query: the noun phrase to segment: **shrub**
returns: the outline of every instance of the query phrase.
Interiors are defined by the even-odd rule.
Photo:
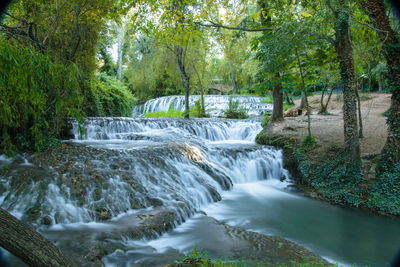
[[[79,71],[74,64],[64,65],[53,62],[49,56],[40,53],[30,48],[12,42],[0,37],[0,94],[1,98],[0,105],[0,152],[10,154],[20,149],[38,151],[57,143],[54,140],[64,126],[66,117],[81,117],[81,106],[83,98],[81,91],[81,79]]]
[[[306,151],[313,149],[316,145],[317,143],[315,138],[314,135],[309,135],[307,136],[306,136],[302,143],[301,149],[305,150]]]
[[[375,209],[390,214],[399,215],[400,213],[400,162],[397,162],[390,171],[382,173],[376,181],[371,187],[371,194],[367,202],[367,207]]]
[[[262,127],[265,128],[270,119],[271,115],[269,114],[264,114],[262,123]]]
[[[227,110],[224,111],[224,117],[234,119],[244,119],[248,117],[247,112],[247,110],[243,107],[239,107],[239,102],[234,100],[231,98],[230,98],[228,103],[228,107]]]
[[[203,112],[202,113],[201,104],[200,100],[198,100],[190,107],[190,111],[189,113],[190,117],[204,118],[209,117],[211,116],[205,112]]]
[[[132,95],[125,84],[113,76],[109,76],[105,74],[101,74],[97,76],[92,78],[91,83],[91,93],[92,97],[86,103],[89,116],[131,116],[134,103],[134,99]]]

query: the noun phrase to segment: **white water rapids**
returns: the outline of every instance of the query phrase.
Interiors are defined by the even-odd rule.
[[[228,104],[230,100],[239,102],[239,108],[244,108],[247,112],[249,116],[256,116],[272,112],[273,104],[261,102],[262,97],[258,96],[243,96],[235,95],[231,96],[225,95],[204,95],[204,101],[207,113],[214,117],[222,116],[224,111],[228,108]],[[149,100],[149,101],[134,108],[133,116],[141,116],[145,113],[150,112],[167,111],[171,108],[177,110],[184,111],[184,96],[165,96]],[[191,106],[201,98],[197,95],[189,96],[189,105]]]
[[[306,198],[287,189],[289,174],[283,167],[281,150],[255,144],[254,139],[261,129],[260,120],[191,119],[89,118],[82,125],[86,132],[82,136],[76,123],[74,129],[75,139],[69,141],[65,152],[49,154],[48,158],[39,156],[19,156],[12,159],[0,156],[0,165],[6,166],[0,174],[0,205],[21,219],[35,225],[46,236],[64,248],[77,250],[91,240],[102,242],[112,248],[102,260],[108,266],[157,266],[173,261],[182,253],[190,252],[194,243],[208,250],[213,257],[227,257],[235,248],[228,234],[211,217],[228,224],[261,233],[281,236],[301,244],[317,253],[335,261],[373,266],[386,266],[400,246],[400,221],[340,208]],[[161,209],[177,213],[173,230],[161,235],[157,232],[145,238],[135,238],[125,233],[140,212],[154,214]],[[51,226],[42,226],[43,218],[50,220]]]

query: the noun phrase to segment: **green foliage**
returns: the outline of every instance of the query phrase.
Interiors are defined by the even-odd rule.
[[[306,136],[302,143],[301,148],[302,149],[305,151],[307,151],[313,149],[316,145],[317,143],[315,138],[314,135],[308,135],[310,136]]]
[[[19,149],[39,151],[55,143],[52,138],[57,137],[58,133],[65,123],[64,118],[74,116],[80,118],[82,114],[80,110],[82,99],[80,88],[80,73],[74,64],[64,65],[55,63],[47,56],[37,52],[30,48],[19,45],[3,38],[0,38],[0,87],[1,103],[0,108],[1,126],[1,141],[0,150],[9,153]]]
[[[382,174],[380,176],[371,187],[371,194],[367,202],[367,206],[370,208],[375,209],[388,214],[400,215],[400,162],[397,162],[390,171]]]
[[[168,111],[162,111],[145,113],[145,117],[150,118],[182,118],[184,117],[184,113],[182,111],[178,110],[169,109]]]
[[[269,114],[264,114],[262,123],[262,127],[265,128],[270,119],[271,115]]]
[[[197,250],[197,245],[198,244],[194,243],[194,248],[192,252],[188,254],[187,254],[179,261],[177,261],[177,263],[181,263],[188,264],[195,266],[213,266],[212,263],[211,263],[207,252]]]
[[[273,103],[273,99],[271,95],[269,94],[268,94],[263,98],[261,99],[261,103]]]
[[[204,118],[209,117],[211,116],[205,112],[203,112],[201,108],[201,104],[200,99],[196,101],[195,100],[194,106],[193,104],[190,108],[190,112],[189,113],[190,117]]]
[[[145,114],[145,117],[150,118],[183,118],[184,116],[184,112],[179,110],[174,110],[172,105],[167,112],[166,111],[150,112]],[[191,106],[190,109],[189,113],[190,117],[194,117],[199,118],[209,117],[209,115],[208,114],[204,114],[201,110],[200,100],[196,101],[195,101],[194,105]]]
[[[195,242],[193,251],[183,256],[183,258],[175,262],[176,265],[172,266],[180,266],[180,264],[186,264],[191,266],[202,267],[251,267],[249,266],[258,267],[289,267],[287,266],[296,267],[323,267],[327,265],[322,262],[317,262],[306,258],[301,262],[291,261],[290,264],[281,263],[277,263],[273,264],[269,263],[267,259],[261,262],[254,262],[252,261],[248,263],[245,262],[241,259],[234,260],[230,259],[211,259],[206,251],[201,251],[197,250],[197,246]],[[336,264],[329,266],[337,266]]]
[[[357,167],[349,166],[347,155],[343,149],[334,147],[326,153],[320,162],[312,164],[306,163],[306,167],[311,167],[312,169],[307,171],[309,175],[305,176],[306,181],[320,193],[324,197],[336,203],[344,204],[359,207],[363,202],[362,196],[365,192],[361,185],[364,181],[362,174]]]
[[[90,86],[91,94],[90,98],[86,101],[85,106],[87,111],[87,115],[94,116],[131,116],[134,103],[134,100],[132,95],[123,82],[119,81],[115,76],[109,76],[105,74],[101,74],[96,77],[92,78]]]
[[[224,111],[224,117],[234,119],[244,119],[248,117],[247,112],[248,112],[244,107],[240,107],[240,106],[239,102],[230,98],[228,104],[228,106],[227,110]]]
[[[293,107],[295,105],[289,105],[285,103],[283,105],[284,112],[285,111]]]

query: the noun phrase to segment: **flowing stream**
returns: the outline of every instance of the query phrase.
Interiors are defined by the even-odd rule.
[[[68,141],[61,150],[44,155],[20,156],[10,159],[0,156],[0,164],[7,167],[0,173],[0,205],[21,219],[38,227],[39,231],[62,248],[70,251],[70,255],[82,253],[91,244],[95,243],[97,248],[102,247],[102,261],[108,266],[156,266],[168,263],[193,249],[194,243],[201,249],[206,249],[212,257],[242,256],[246,251],[246,243],[242,240],[250,240],[255,237],[236,230],[241,228],[259,233],[284,237],[301,245],[331,261],[346,265],[352,263],[362,266],[387,266],[400,248],[400,220],[374,215],[356,210],[338,207],[305,197],[291,188],[290,175],[283,167],[281,150],[255,144],[254,140],[261,128],[259,119],[236,120],[212,119],[87,118],[83,125],[87,133],[80,133],[78,125],[74,124],[75,139]]]
[[[204,101],[207,113],[214,117],[223,115],[223,111],[227,109],[230,100],[238,102],[240,107],[246,109],[248,115],[253,116],[261,115],[263,114],[272,112],[273,104],[261,102],[262,97],[258,96],[249,96],[235,95],[231,96],[225,95],[204,95]],[[134,108],[133,116],[141,116],[145,113],[150,112],[163,111],[167,111],[171,108],[177,110],[184,111],[184,96],[166,96],[149,100],[149,101]],[[200,99],[200,95],[194,95],[189,97],[189,105],[191,106]]]

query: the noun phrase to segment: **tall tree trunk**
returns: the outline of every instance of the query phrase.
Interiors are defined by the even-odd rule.
[[[282,89],[282,87],[280,83],[279,83],[275,85],[273,91],[273,111],[271,120],[272,122],[279,121],[283,120],[283,95],[281,91]],[[278,79],[280,78],[280,74],[278,73],[276,73],[275,78]]]
[[[400,64],[400,44],[395,32],[391,27],[389,20],[386,14],[386,8],[383,0],[367,0],[363,5],[367,11],[368,15],[375,25],[376,31],[383,44],[382,49],[384,55],[387,63],[388,71],[389,87],[392,93],[390,110],[387,121],[388,127],[388,135],[385,146],[382,151],[383,161],[388,166],[393,166],[393,163],[400,161],[400,70],[399,72]]]
[[[126,28],[127,20],[123,18],[122,25],[118,25],[115,21],[115,25],[117,33],[117,62],[118,68],[117,73],[117,77],[120,81],[122,78],[122,64],[123,48],[124,38],[125,40]]]
[[[378,90],[380,93],[383,89],[383,84],[381,76],[379,74],[378,81]]]
[[[0,208],[0,246],[19,258],[29,266],[76,266],[69,258],[68,260],[59,249],[28,225],[20,221],[6,211]]]
[[[273,95],[273,111],[271,119],[271,122],[280,121],[284,119],[283,114],[283,93],[281,92],[282,88],[282,86],[281,82],[274,86],[273,92],[272,97]],[[262,1],[257,1],[258,9],[258,10],[263,9],[264,11],[260,12],[259,18],[261,22],[262,25],[266,25],[268,19],[271,19],[267,17],[266,17],[264,13],[267,9],[266,8],[266,4]],[[278,71],[275,75],[275,79],[279,80],[280,78],[280,74]]]
[[[311,112],[308,101],[306,88],[305,87],[304,76],[301,64],[300,58],[297,47],[295,50],[299,69],[302,82],[302,92],[304,92],[305,98],[305,102],[307,111],[308,129],[308,136],[312,136],[311,129],[310,114]]]
[[[185,69],[185,64],[186,46],[185,48],[177,45],[175,48],[176,52],[178,66],[182,85],[183,85],[184,90],[185,94],[185,107],[184,116],[185,118],[189,118],[189,101],[190,83],[190,79]]]
[[[338,3],[339,8],[334,11],[335,21],[334,20],[335,40],[335,48],[339,63],[340,74],[342,86],[344,103],[343,104],[344,135],[345,147],[349,156],[349,164],[359,167],[361,162],[360,155],[360,147],[358,131],[356,96],[356,82],[355,80],[354,65],[349,27],[348,0],[339,0]]]
[[[302,109],[306,108],[306,94],[303,90],[301,93],[301,98],[300,107],[298,108]]]
[[[362,121],[361,104],[360,97],[357,89],[356,92],[357,102],[358,114],[359,130],[359,138],[364,138],[363,133],[363,125]]]

